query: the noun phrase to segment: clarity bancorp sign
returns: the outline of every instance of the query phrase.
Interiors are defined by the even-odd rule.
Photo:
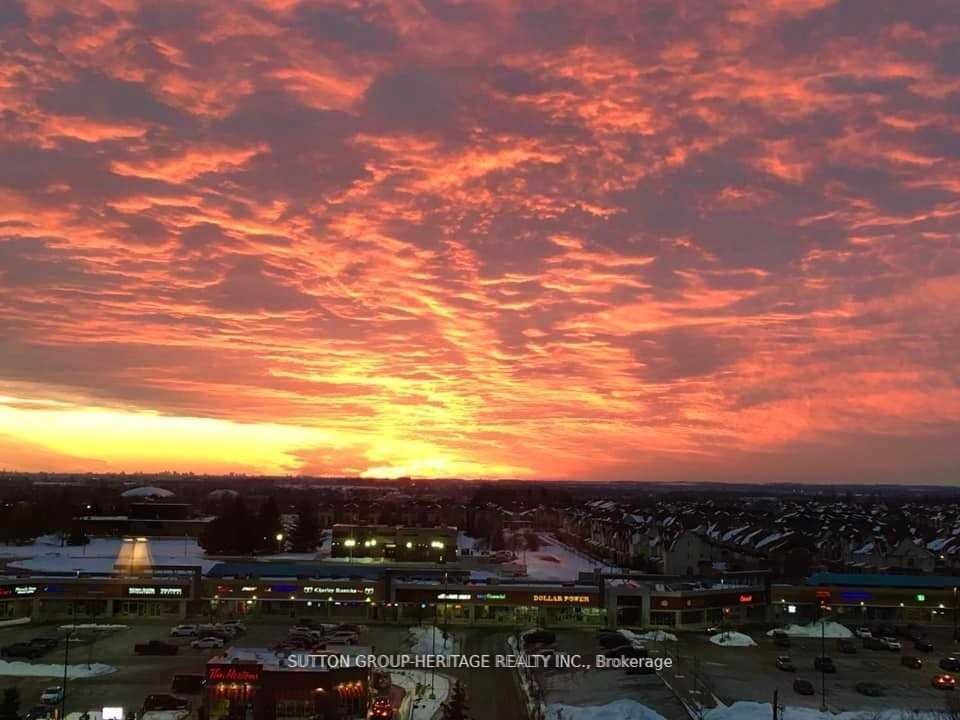
[[[246,683],[259,682],[261,677],[261,666],[257,664],[235,664],[208,665],[207,670],[207,681],[213,683],[219,683],[223,682],[234,683]]]

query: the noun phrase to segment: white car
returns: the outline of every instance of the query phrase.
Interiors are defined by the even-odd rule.
[[[44,689],[41,694],[40,699],[41,703],[50,705],[60,703],[63,698],[63,688],[59,686],[52,686]]]
[[[863,639],[872,637],[872,633],[870,629],[866,627],[859,627],[853,632],[857,637]]]
[[[192,637],[198,635],[198,629],[196,625],[178,625],[171,629],[170,634],[171,637]]]
[[[198,649],[222,648],[224,646],[224,642],[221,638],[211,637],[203,637],[195,640],[191,642],[191,647]]]
[[[246,632],[247,628],[245,624],[239,621],[235,620],[230,620],[223,623],[224,627],[234,628],[237,634],[244,632]]]
[[[893,650],[901,650],[902,646],[899,640],[893,637],[882,637],[881,639],[885,644],[888,649]]]

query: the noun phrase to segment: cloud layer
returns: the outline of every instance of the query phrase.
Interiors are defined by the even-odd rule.
[[[38,0],[11,0],[0,14],[0,466],[442,475],[617,479],[955,480],[960,453],[960,325],[960,6],[952,1],[810,0],[783,2],[480,2],[449,0],[379,3],[266,2],[196,3],[91,0],[61,8]]]

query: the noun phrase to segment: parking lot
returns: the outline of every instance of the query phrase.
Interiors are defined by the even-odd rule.
[[[819,708],[821,701],[821,677],[825,680],[827,705],[830,711],[857,710],[876,711],[891,708],[910,710],[943,710],[949,693],[931,687],[931,677],[944,671],[937,666],[941,658],[957,650],[947,629],[928,633],[936,649],[930,653],[915,652],[910,641],[904,640],[901,652],[868,650],[856,639],[856,654],[842,654],[835,640],[826,639],[826,654],[833,659],[838,672],[822,675],[814,669],[814,658],[821,655],[821,639],[792,639],[790,649],[778,647],[762,632],[751,633],[757,647],[721,647],[710,643],[706,633],[677,633],[677,642],[646,642],[650,655],[674,657],[676,665],[660,675],[629,675],[622,670],[572,669],[537,670],[548,704],[601,705],[626,698],[637,700],[670,720],[688,717],[677,696],[687,701],[699,700],[707,707],[742,700],[772,703],[774,691],[779,691],[779,703],[785,706]],[[594,633],[579,631],[557,632],[557,652],[581,654],[586,659],[603,652]],[[875,682],[885,690],[883,697],[867,697],[854,689],[861,682]],[[802,696],[793,690],[793,680],[798,677],[809,680],[817,690],[814,696]],[[776,657],[789,654],[798,670],[794,673],[777,669]],[[911,669],[900,664],[902,655],[916,655],[924,660],[922,669]]]
[[[833,659],[838,672],[822,674],[814,670],[814,659],[821,654],[821,639],[791,639],[791,648],[778,648],[766,634],[754,633],[757,647],[739,648],[718,647],[709,642],[706,635],[692,635],[681,639],[681,654],[686,658],[699,658],[699,668],[709,687],[722,701],[747,700],[771,703],[774,690],[779,690],[781,704],[793,706],[820,707],[821,677],[826,680],[826,700],[829,710],[878,710],[893,707],[905,709],[942,709],[945,703],[944,692],[931,687],[931,678],[941,672],[937,662],[955,648],[947,633],[931,632],[930,639],[934,642],[935,652],[924,653],[913,650],[912,643],[904,640],[901,652],[864,649],[858,640],[856,654],[841,654],[835,640],[825,640],[826,654]],[[860,682],[875,682],[885,689],[883,697],[866,697],[854,689]],[[815,696],[803,696],[793,691],[794,677],[806,678],[817,690]],[[784,672],[776,667],[776,656],[785,654],[793,658],[797,673]],[[901,664],[901,655],[916,655],[924,661],[922,669],[910,669]],[[684,667],[690,669],[689,659]]]

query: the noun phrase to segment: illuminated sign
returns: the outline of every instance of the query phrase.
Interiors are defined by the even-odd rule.
[[[240,588],[241,592],[255,592],[258,588],[258,586],[243,586]],[[229,588],[225,589],[229,591]]]
[[[103,707],[101,713],[102,720],[124,720],[124,709],[121,707]]]
[[[590,597],[586,595],[541,594],[533,594],[533,602],[538,603],[558,603],[581,604],[588,604],[590,601]]]
[[[437,600],[458,601],[465,601],[470,600],[472,596],[468,593],[441,593],[437,595]]]
[[[184,589],[180,587],[159,587],[131,586],[127,588],[127,596],[144,597],[164,597],[168,598],[175,597],[182,597],[184,594]]]
[[[826,600],[830,600],[831,596],[830,591],[818,590],[815,594],[817,599]]]
[[[797,606],[792,604],[787,606],[787,612],[790,614],[796,614],[797,610]]]
[[[501,600],[506,600],[506,593],[479,593],[475,596],[477,600],[490,600],[494,601]]]
[[[261,666],[254,664],[233,664],[229,665],[209,665],[207,668],[207,680],[214,683],[223,682],[259,682],[261,675]]]
[[[334,595],[340,595],[349,594],[353,595],[362,593],[365,595],[372,595],[375,589],[371,587],[360,588],[354,587],[347,587],[305,586],[302,591],[307,594]]]
[[[926,598],[925,594],[919,593],[915,595],[917,602],[925,602]]]
[[[21,596],[28,595],[32,595],[36,593],[38,589],[36,586],[16,586],[14,589],[14,593]]]
[[[739,597],[739,602],[743,604],[753,603],[754,598],[752,594],[741,594]]]

